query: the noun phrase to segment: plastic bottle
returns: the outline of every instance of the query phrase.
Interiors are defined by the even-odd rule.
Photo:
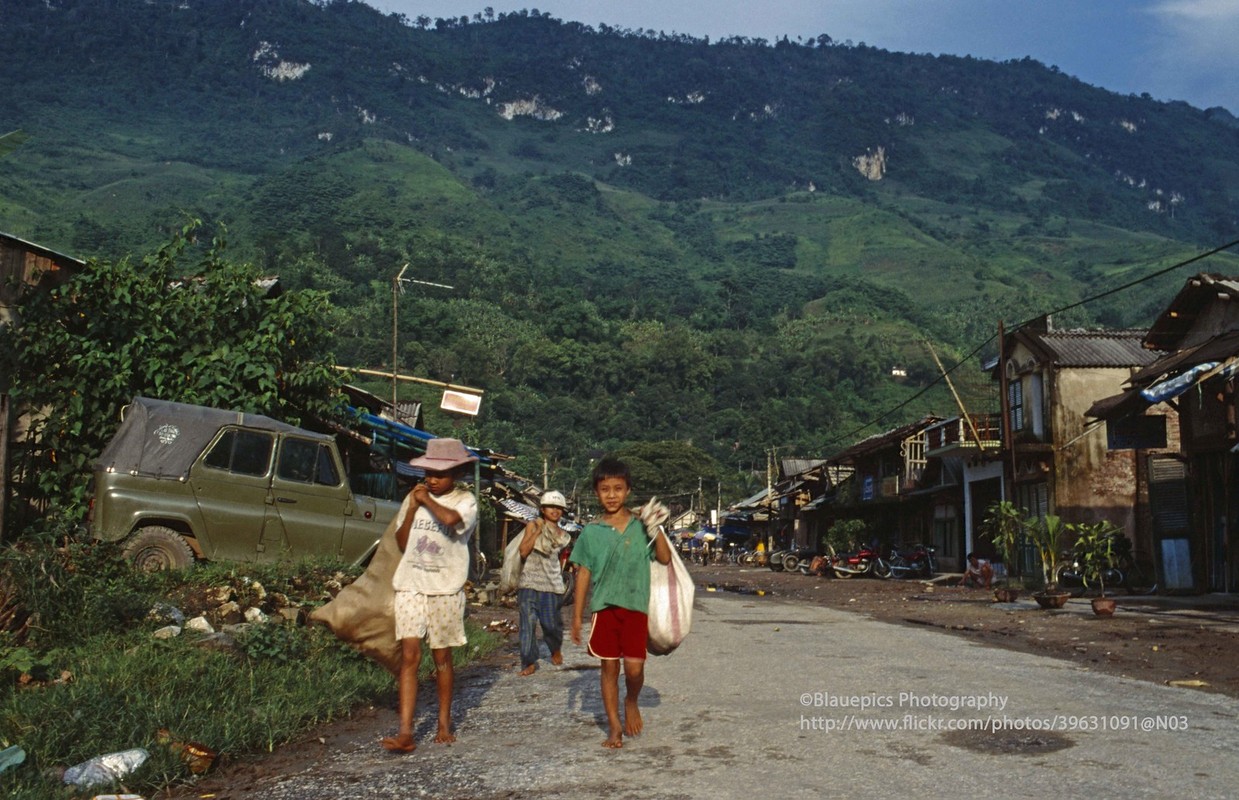
[[[84,787],[113,782],[125,776],[143,764],[149,756],[149,752],[141,748],[136,748],[128,750],[97,756],[67,769],[63,779],[64,783]]]

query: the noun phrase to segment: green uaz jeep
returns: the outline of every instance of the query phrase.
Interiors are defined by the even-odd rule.
[[[138,397],[128,406],[121,426],[94,466],[94,502],[88,527],[94,539],[124,542],[124,555],[144,570],[184,568],[198,559],[255,562],[307,557],[334,557],[350,563],[364,563],[373,552],[384,529],[400,508],[398,503],[353,494],[334,439],[261,416]]]

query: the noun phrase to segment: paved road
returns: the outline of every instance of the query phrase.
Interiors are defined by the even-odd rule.
[[[886,625],[850,613],[756,597],[699,592],[693,634],[675,655],[649,661],[644,698],[646,733],[617,752],[600,747],[604,734],[596,663],[570,646],[564,669],[544,668],[531,677],[492,673],[470,675],[458,681],[456,745],[431,744],[433,712],[419,712],[419,750],[407,757],[380,751],[376,740],[394,727],[394,713],[383,713],[383,729],[344,743],[312,769],[227,795],[231,798],[593,798],[755,800],[759,798],[996,796],[1005,797],[1230,798],[1239,790],[1239,700],[1101,675],[1058,660],[992,649],[937,632]],[[993,717],[1024,722],[1025,729],[945,731],[945,725],[977,725]],[[1075,716],[1083,728],[1118,727],[1126,730],[1064,729]],[[1058,722],[1058,731],[1031,729]]]

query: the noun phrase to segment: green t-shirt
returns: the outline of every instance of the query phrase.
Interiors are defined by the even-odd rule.
[[[590,569],[591,576],[591,612],[598,612],[609,605],[647,613],[649,605],[650,579],[649,563],[655,557],[643,524],[634,515],[622,533],[606,523],[595,521],[585,526],[572,550],[570,561]]]

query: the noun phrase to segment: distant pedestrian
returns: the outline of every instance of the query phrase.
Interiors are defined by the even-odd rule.
[[[653,523],[648,527],[624,505],[632,490],[629,468],[615,457],[603,458],[593,470],[593,488],[603,510],[601,518],[586,525],[575,543],[570,560],[578,566],[571,634],[572,641],[580,645],[583,609],[592,584],[589,653],[601,659],[600,686],[609,729],[603,747],[622,748],[624,736],[638,736],[644,728],[638,702],[643,683],[647,649],[651,559],[667,565],[671,560],[670,544]],[[619,678],[622,664],[626,690],[622,720],[619,708]],[[659,523],[666,520],[667,513],[664,505],[650,511]]]
[[[968,552],[966,559],[966,565],[965,570],[958,584],[960,586],[977,586],[985,588],[990,588],[992,584],[993,572],[993,566],[988,560],[978,558],[974,552]]]
[[[517,585],[517,597],[519,612],[519,632],[522,676],[532,675],[537,669],[539,650],[536,627],[540,624],[543,638],[550,652],[550,662],[555,665],[562,665],[563,625],[561,611],[565,589],[560,554],[571,541],[570,535],[558,525],[566,509],[566,500],[561,492],[547,490],[540,499],[541,518],[526,524],[518,550],[523,563]]]
[[[396,638],[401,644],[401,663],[398,677],[399,699],[399,734],[380,741],[385,750],[410,753],[416,748],[413,736],[413,720],[418,687],[417,674],[421,661],[423,637],[429,645],[435,670],[438,695],[438,725],[434,742],[447,743],[456,741],[451,726],[451,707],[454,691],[452,648],[466,645],[464,621],[466,583],[470,564],[469,541],[477,522],[477,503],[471,491],[456,484],[464,465],[476,461],[459,440],[436,438],[428,441],[425,455],[410,460],[409,465],[424,469],[425,480],[415,485],[405,498],[395,539],[403,555],[393,577]]]

